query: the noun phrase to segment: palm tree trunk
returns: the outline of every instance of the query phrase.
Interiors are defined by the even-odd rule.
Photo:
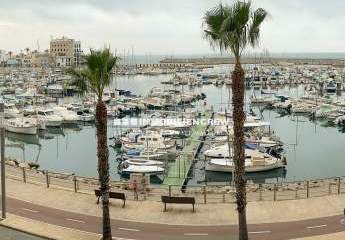
[[[109,183],[110,179],[109,172],[109,164],[108,159],[109,155],[107,143],[107,112],[105,103],[100,98],[97,103],[96,110],[96,117],[97,139],[97,145],[98,167],[99,178],[100,184],[100,188],[102,196],[103,223],[103,240],[111,240],[112,238],[110,221],[109,204]]]
[[[238,215],[239,229],[239,240],[248,240],[248,235],[246,219],[246,189],[245,166],[244,143],[244,126],[245,116],[243,106],[244,108],[244,93],[245,89],[244,82],[244,72],[241,65],[240,61],[237,60],[235,64],[235,68],[232,74],[232,90],[233,94],[232,98],[233,108],[234,132],[234,153],[233,158],[235,165],[235,175],[236,199]]]

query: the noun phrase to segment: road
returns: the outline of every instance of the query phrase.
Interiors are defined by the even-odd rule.
[[[202,240],[207,239],[218,240],[235,238],[237,231],[237,225],[205,226],[173,225],[150,223],[146,223],[118,220],[113,219],[111,222],[114,239],[121,240],[176,240],[180,239],[187,240],[200,239]],[[274,223],[252,224],[248,225],[250,239],[265,240],[280,240],[319,235],[345,231],[345,215],[339,215],[314,219],[298,221]],[[7,198],[7,204],[8,212],[23,217],[59,226],[95,233],[101,233],[101,218],[87,215],[70,212],[34,204],[12,198]]]

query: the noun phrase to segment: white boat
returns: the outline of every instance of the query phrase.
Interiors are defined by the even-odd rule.
[[[337,88],[337,85],[335,81],[333,80],[328,80],[325,85],[324,88],[324,90],[328,93],[332,93],[336,92]]]
[[[53,109],[40,109],[38,110],[37,111],[37,116],[40,118],[45,122],[45,126],[50,127],[60,127],[60,126],[64,119],[60,116],[54,113]]]
[[[251,104],[272,104],[276,102],[277,102],[277,100],[271,97],[267,97],[260,96],[256,97],[252,97],[250,98]]]
[[[338,108],[332,105],[327,104],[323,104],[319,106],[313,111],[315,117],[320,118],[325,118],[331,115],[333,115],[338,112]]]
[[[69,110],[65,107],[58,106],[53,108],[54,112],[62,117],[64,122],[67,123],[76,123],[79,119],[79,118],[76,112]]]
[[[147,151],[145,148],[144,151],[141,152],[140,155],[136,156],[136,158],[145,159],[159,160],[168,161],[176,159],[177,153],[173,151],[164,151],[152,150]]]
[[[63,95],[63,90],[64,90],[62,85],[58,84],[53,84],[46,87],[47,94],[54,96],[59,96]]]
[[[164,162],[160,161],[144,159],[131,158],[124,161],[123,164],[133,165],[144,166],[163,166],[164,164]]]
[[[313,111],[314,107],[311,106],[306,104],[301,103],[299,104],[293,104],[291,110],[292,112],[296,114],[300,113],[301,114],[311,113]]]
[[[4,122],[5,129],[10,132],[18,133],[23,134],[28,134],[33,135],[37,134],[37,126],[30,119],[26,118],[12,118],[14,119],[9,119]]]
[[[15,104],[11,103],[5,103],[4,106],[4,117],[7,118],[14,118],[18,117],[18,116],[20,113],[18,109],[16,108]]]
[[[107,90],[103,93],[102,98],[102,100],[107,103],[113,98],[115,97],[115,93],[111,91]]]
[[[180,131],[167,129],[163,129],[162,131],[161,129],[161,135],[164,137],[175,137],[180,136]]]
[[[37,129],[41,130],[45,130],[46,128],[46,121],[45,121],[42,119],[32,116],[28,116],[29,121],[30,121],[35,125],[37,126]]]
[[[136,142],[131,142],[123,143],[124,150],[125,149],[142,149],[146,148],[147,149],[168,150],[172,150],[174,149],[176,145],[176,141],[172,140],[168,138],[165,138],[159,134],[154,132],[150,133],[144,134],[138,137]]]
[[[229,158],[229,151],[228,144],[224,144],[224,145],[217,146],[205,151],[203,153],[205,157],[210,158]],[[249,149],[245,149],[245,153],[246,157],[250,157],[255,150]]]
[[[129,175],[132,173],[140,173],[152,175],[160,175],[164,173],[164,168],[157,166],[147,166],[133,165],[129,165],[129,166],[122,168],[120,168],[118,169],[120,174],[123,175]]]
[[[32,122],[36,125],[38,129],[43,130],[47,129],[46,128],[46,122],[45,118],[39,117],[37,114],[36,108],[33,108],[32,106],[24,109],[23,110],[23,116],[29,118],[31,122]]]
[[[345,115],[344,115],[337,117],[334,121],[335,124],[340,125],[344,125],[345,123]]]
[[[77,111],[77,114],[79,118],[79,121],[86,122],[91,122],[95,121],[95,115],[90,113],[86,108],[85,110],[81,110]]]
[[[78,113],[79,119],[79,121],[86,122],[91,122],[95,121],[95,116],[91,114],[84,113],[79,115]]]
[[[252,84],[256,86],[259,86],[263,84],[263,80],[262,82],[263,79],[259,76],[253,76],[252,79]]]
[[[245,143],[252,144],[262,147],[266,148],[270,148],[278,146],[281,146],[282,144],[281,142],[269,139],[271,138],[269,137],[263,137],[260,139],[247,139]]]
[[[292,105],[290,101],[288,100],[284,102],[278,102],[273,105],[273,107],[280,109],[287,109],[291,108]]]
[[[267,171],[279,168],[284,167],[284,164],[282,160],[260,152],[256,151],[257,152],[253,153],[251,157],[245,159],[245,171],[248,172],[258,172]],[[234,170],[234,163],[232,159],[226,158],[217,158],[215,159],[210,159],[207,163],[205,169],[206,171],[225,172],[233,172]]]

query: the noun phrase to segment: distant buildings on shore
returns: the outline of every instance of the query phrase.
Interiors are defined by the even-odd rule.
[[[67,67],[78,66],[82,64],[83,60],[83,53],[81,49],[81,42],[64,36],[60,38],[55,38],[50,41],[49,49],[43,51],[43,52],[36,50],[32,51],[28,48],[25,49],[16,54],[11,51],[0,50],[0,66],[5,67],[50,67],[54,66],[59,67]]]
[[[80,64],[82,52],[81,49],[81,42],[73,39],[65,38],[67,37],[64,37],[60,38],[52,39],[50,43],[50,52],[53,57],[55,61],[55,65],[58,66],[64,67],[69,66],[79,66]]]

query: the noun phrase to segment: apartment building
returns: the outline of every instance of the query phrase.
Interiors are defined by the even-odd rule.
[[[51,40],[50,45],[50,52],[53,57],[54,57],[55,61],[55,65],[61,67],[75,66],[79,66],[81,58],[82,51],[81,50],[81,45],[80,41],[76,41],[63,36],[62,38],[58,38]]]

